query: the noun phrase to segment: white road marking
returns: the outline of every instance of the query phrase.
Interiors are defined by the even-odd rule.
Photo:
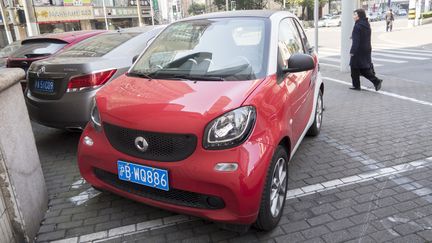
[[[396,50],[373,50],[373,52],[377,52],[388,53],[397,54],[410,55],[423,56],[428,57],[432,57],[432,53],[426,54],[428,53],[418,53],[410,51]]]
[[[320,62],[319,65],[332,67],[336,68],[340,68],[340,65],[333,64],[325,63]]]
[[[411,162],[383,168],[348,177],[333,180],[325,182],[294,189],[288,190],[286,200],[297,198],[325,191],[332,190],[338,188],[343,187],[354,184],[365,182],[379,178],[386,177],[414,170],[423,168],[432,162],[432,157],[423,160],[419,160]]]
[[[85,191],[80,193],[79,195],[69,198],[69,202],[70,201],[76,205],[78,206],[83,204],[93,198],[102,193],[98,191],[91,187]]]
[[[377,52],[373,52],[373,56],[382,56],[396,58],[406,59],[413,60],[426,60],[429,58],[420,57],[408,56],[400,55],[388,54]]]
[[[432,106],[432,102],[424,101],[409,97],[400,95],[393,93],[385,91],[381,91],[383,90],[377,92],[372,88],[364,87],[366,86],[361,86],[362,89],[365,90],[371,91],[384,95],[396,98],[413,102],[419,104],[425,105]],[[323,79],[334,82],[350,86],[353,84],[344,81],[328,77],[323,77]]]
[[[372,60],[374,61],[378,61],[387,62],[401,64],[401,63],[405,63],[408,61],[397,60],[393,59],[379,58],[378,58],[373,55],[372,56]]]

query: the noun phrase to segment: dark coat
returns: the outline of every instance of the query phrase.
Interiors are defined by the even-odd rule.
[[[371,52],[372,51],[371,44],[371,30],[370,25],[367,18],[363,18],[356,21],[353,29],[352,36],[352,46],[350,51],[351,57],[350,62],[350,66],[353,68],[363,69],[372,67]]]

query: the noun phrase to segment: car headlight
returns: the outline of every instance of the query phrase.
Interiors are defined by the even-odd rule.
[[[237,146],[244,142],[250,134],[254,125],[256,118],[256,111],[254,107],[250,106],[244,106],[232,111],[228,112],[221,116],[215,119],[206,126],[203,142],[203,147],[206,149],[210,149],[214,150],[219,149],[225,149]]]
[[[96,104],[96,100],[95,102],[94,100],[93,105],[91,112],[91,123],[93,126],[97,131],[101,131],[102,129],[101,120],[100,115]]]

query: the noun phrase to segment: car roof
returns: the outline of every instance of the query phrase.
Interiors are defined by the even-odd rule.
[[[106,32],[106,30],[87,30],[85,31],[76,31],[59,33],[49,34],[45,34],[33,37],[31,37],[22,41],[22,44],[24,44],[35,41],[48,40],[58,41],[68,43],[68,44],[79,41],[98,34]]]
[[[281,12],[285,13],[291,17],[295,17],[293,14],[287,11],[269,10],[241,10],[239,11],[234,11],[220,12],[205,14],[194,16],[181,20],[181,21],[196,20],[202,19],[217,18],[225,18],[246,17],[252,17],[265,18],[269,18],[273,15],[277,13],[281,13]]]

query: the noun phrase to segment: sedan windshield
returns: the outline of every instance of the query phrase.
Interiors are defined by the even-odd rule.
[[[194,20],[176,23],[170,26],[156,38],[130,71],[129,75],[151,78],[178,79],[218,81],[227,80],[250,80],[265,77],[267,65],[268,41],[267,24],[264,19],[256,18],[223,18],[215,19]]]

